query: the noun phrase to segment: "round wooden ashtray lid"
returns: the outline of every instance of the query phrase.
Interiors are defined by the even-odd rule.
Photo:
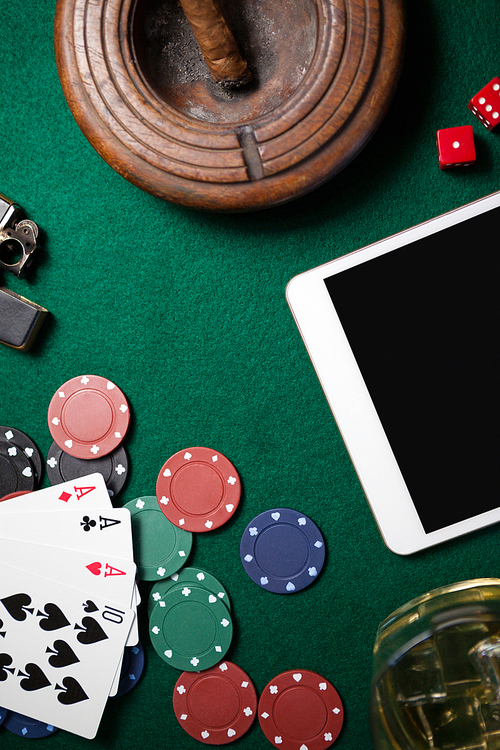
[[[252,83],[240,89],[224,89],[212,79],[187,20],[177,0],[57,0],[55,32],[56,59],[62,87],[73,116],[90,143],[113,169],[143,190],[170,201],[200,209],[216,211],[248,211],[280,204],[310,192],[347,165],[364,145],[380,123],[394,93],[400,69],[404,35],[403,0],[233,0],[223,5],[232,31],[253,75]]]

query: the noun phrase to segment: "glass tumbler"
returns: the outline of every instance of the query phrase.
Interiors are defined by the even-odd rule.
[[[375,750],[500,750],[500,578],[484,578],[456,583],[433,590],[405,604],[383,621],[377,631],[373,659],[373,679],[371,697],[371,726]]]

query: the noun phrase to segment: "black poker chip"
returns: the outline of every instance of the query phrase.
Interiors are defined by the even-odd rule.
[[[15,492],[22,491],[32,492],[35,488],[36,482],[36,472],[34,467],[29,458],[26,456],[21,448],[15,445],[4,441],[0,441],[0,498]]]
[[[0,708],[0,726],[1,726],[5,719],[7,715],[8,711],[5,709],[1,707]]]
[[[35,488],[40,486],[43,474],[43,460],[41,452],[35,442],[25,433],[18,429],[6,426],[0,426],[0,440],[20,448],[31,462],[35,470],[36,477],[35,480]]]
[[[118,447],[115,451],[99,458],[89,459],[76,458],[63,451],[54,440],[47,455],[46,468],[48,478],[51,485],[55,485],[66,481],[70,481],[97,472],[103,476],[111,499],[116,497],[123,488],[128,474],[129,466],[127,454],[123,446]]]

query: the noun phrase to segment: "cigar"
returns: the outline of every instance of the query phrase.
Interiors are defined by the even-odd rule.
[[[192,29],[205,61],[214,80],[224,86],[233,87],[243,86],[252,80],[252,75],[245,60],[240,53],[233,35],[229,27],[219,0],[180,0],[181,5]]]

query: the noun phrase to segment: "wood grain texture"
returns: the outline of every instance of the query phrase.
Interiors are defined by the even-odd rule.
[[[164,199],[203,210],[220,211],[250,211],[283,203],[313,190],[348,164],[377,128],[385,114],[397,84],[404,41],[403,0],[249,0],[225,5],[231,28],[254,76],[254,83],[240,91],[224,91],[210,77],[188,24],[175,0],[57,0],[55,24],[56,59],[62,88],[74,118],[92,145],[114,170],[142,189]]]

